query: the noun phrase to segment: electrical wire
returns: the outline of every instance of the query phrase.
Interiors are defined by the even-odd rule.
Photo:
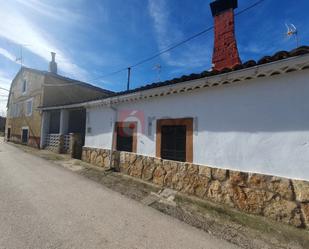
[[[168,52],[192,40],[214,29],[214,26],[211,26],[193,35],[188,38],[162,50],[155,54],[136,63],[132,65],[104,75],[98,77],[91,80],[96,80],[101,78],[105,78],[112,75],[125,71],[129,68],[133,68],[143,64],[152,60],[158,57],[163,54]],[[260,0],[240,11],[235,14],[235,16],[238,16],[257,6],[266,1],[267,0]]]
[[[11,92],[9,90],[4,88],[0,86],[0,90],[5,90],[3,91]]]
[[[99,79],[106,78],[117,74],[128,70],[128,68],[134,68],[146,63],[162,55],[175,49],[192,40],[204,34],[205,34],[214,29],[214,25],[209,27],[183,40],[160,51],[155,54],[154,54],[131,65],[112,72],[97,77],[89,80],[89,82],[95,81]],[[235,13],[235,16],[238,16],[248,11],[266,1],[267,0],[260,0],[242,10],[238,11],[240,12]],[[51,86],[69,86],[73,84],[82,84],[81,82],[73,81],[67,84],[66,83],[62,84],[54,84]],[[9,91],[6,89],[2,89],[7,91]]]

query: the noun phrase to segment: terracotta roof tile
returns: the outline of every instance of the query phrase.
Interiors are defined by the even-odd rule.
[[[134,93],[147,90],[165,86],[174,85],[182,82],[199,79],[230,72],[238,71],[239,70],[253,67],[259,65],[270,63],[276,61],[285,59],[291,57],[299,56],[300,55],[309,54],[309,46],[303,46],[289,52],[285,51],[279,51],[271,56],[265,56],[256,62],[255,60],[249,60],[241,64],[237,65],[232,68],[226,68],[220,71],[213,70],[211,71],[204,71],[198,74],[194,73],[189,75],[184,75],[178,78],[173,78],[175,79],[168,80],[161,82],[156,82],[145,85],[131,90],[119,92],[110,95],[107,97],[119,96],[127,94]],[[105,98],[97,98],[90,101],[100,100]]]
[[[157,82],[145,85],[131,90],[119,92],[114,95],[115,96],[142,91],[155,88],[164,86],[171,85],[187,81],[192,80],[208,77],[229,72],[235,71],[256,66],[256,65],[260,65],[284,59],[309,53],[309,46],[303,46],[289,52],[285,51],[280,51],[271,56],[263,56],[259,61],[250,60],[242,64],[237,65],[232,68],[226,68],[220,71],[213,70],[211,71],[203,71],[202,73],[198,74],[183,75],[181,77],[168,80],[161,82]]]

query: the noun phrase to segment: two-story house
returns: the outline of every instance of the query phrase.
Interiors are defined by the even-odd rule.
[[[1,117],[0,115],[0,133],[4,133],[5,129],[5,125],[6,119],[5,117]]]
[[[87,83],[64,77],[57,74],[57,65],[55,61],[55,53],[52,53],[52,60],[49,64],[49,71],[44,71],[23,67],[19,71],[13,80],[11,84],[7,108],[6,135],[6,140],[30,145],[40,148],[42,118],[42,112],[37,108],[41,106],[50,106],[72,104],[94,99],[109,96],[112,92],[96,87]],[[66,133],[70,129],[75,132],[79,132],[84,133],[85,121],[86,112],[82,109],[73,109],[71,113],[67,113],[67,119],[71,118],[72,122],[67,126]],[[50,133],[60,133],[59,121],[61,118],[61,112],[54,112],[50,118],[51,120]]]

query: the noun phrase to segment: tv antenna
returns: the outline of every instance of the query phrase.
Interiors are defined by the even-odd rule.
[[[161,80],[161,74],[162,66],[159,64],[158,64],[154,66],[153,69],[153,70],[157,71],[157,76],[158,78],[157,79],[159,83]]]
[[[21,66],[22,69],[23,65],[23,61],[24,63],[23,58],[23,47],[30,46],[29,44],[19,44],[20,48],[20,57],[16,58],[15,62],[16,60],[17,64],[19,62]]]
[[[286,35],[288,38],[295,37],[296,39],[297,47],[299,47],[299,41],[298,30],[295,25],[291,23],[289,24],[285,23],[287,24],[285,24],[287,29]]]

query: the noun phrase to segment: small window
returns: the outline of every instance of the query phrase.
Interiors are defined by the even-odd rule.
[[[32,115],[32,111],[33,101],[32,99],[27,101],[26,102],[26,116],[31,116]]]
[[[193,118],[182,118],[180,119],[165,119],[157,120],[156,145],[156,156],[163,159],[179,161],[186,162],[193,162]]]
[[[22,93],[26,93],[27,89],[27,82],[25,79],[22,84]]]
[[[11,117],[15,118],[20,116],[20,104],[18,103],[14,104],[12,104],[10,110],[10,115]]]
[[[179,161],[185,162],[186,160],[186,126],[182,125],[177,125],[173,126],[162,126],[161,129],[161,157],[164,159]]]
[[[115,127],[115,131],[116,141],[115,147],[117,151],[136,152],[136,133],[137,123],[135,122],[117,122]]]

